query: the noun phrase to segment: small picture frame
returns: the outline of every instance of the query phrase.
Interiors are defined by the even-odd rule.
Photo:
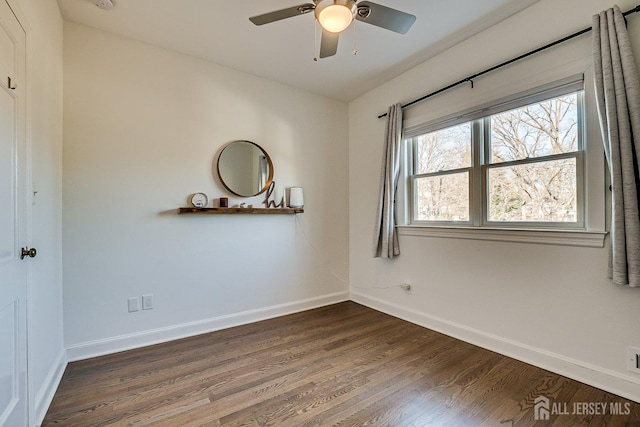
[[[202,193],[196,193],[192,195],[190,200],[192,205],[197,208],[203,208],[207,206],[208,204],[208,198],[206,194]]]

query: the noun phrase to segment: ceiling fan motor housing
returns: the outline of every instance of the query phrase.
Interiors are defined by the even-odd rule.
[[[98,8],[106,10],[110,10],[114,8],[115,4],[115,0],[94,0],[94,2]]]

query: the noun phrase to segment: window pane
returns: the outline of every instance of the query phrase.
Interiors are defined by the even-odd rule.
[[[571,94],[512,110],[504,113],[491,116],[491,163],[496,163],[577,151],[578,147],[578,121],[577,94]]]
[[[422,174],[454,169],[465,168],[471,166],[471,122],[459,125],[422,135],[416,138],[417,151],[416,168],[415,174]]]
[[[577,222],[577,195],[576,158],[558,160],[505,167],[489,168],[488,185],[489,209],[488,217],[490,221],[558,222]]]
[[[416,220],[421,221],[469,221],[469,172],[460,172],[462,173],[447,174],[416,179]]]

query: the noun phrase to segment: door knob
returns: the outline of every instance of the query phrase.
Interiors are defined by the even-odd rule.
[[[36,257],[37,253],[36,249],[34,248],[22,248],[21,255],[21,260],[28,256],[32,258]]]

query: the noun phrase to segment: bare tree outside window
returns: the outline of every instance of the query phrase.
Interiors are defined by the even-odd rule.
[[[471,148],[472,144],[471,123],[460,125],[429,133],[418,137],[416,143],[416,169],[418,174],[430,174],[416,179],[417,210],[416,215],[419,220],[434,221],[468,221],[470,213],[469,194],[470,174],[468,170],[458,171],[464,168],[469,168],[472,164]],[[455,170],[459,172],[442,173]]]
[[[505,112],[481,119],[428,133],[414,138],[414,170],[413,174],[414,220],[441,222],[470,222],[472,217],[490,222],[555,223],[576,223],[578,219],[578,192],[580,151],[579,134],[579,93],[572,93]],[[479,189],[473,183],[484,182],[482,207],[473,207],[470,189]],[[484,157],[474,166],[474,143],[478,153],[484,150]],[[478,123],[475,129],[487,129],[474,136],[474,123]],[[485,214],[474,213],[473,209],[481,209]]]
[[[577,95],[572,94],[491,116],[491,163],[495,163],[539,157],[577,151],[577,128],[578,124]]]
[[[560,160],[554,160],[490,169],[488,178],[489,206],[489,221],[560,222],[575,222],[577,218],[577,183],[575,158]],[[492,116],[491,120],[491,162],[495,163],[523,160],[574,152],[578,149],[578,122],[577,95],[573,94],[556,98]]]
[[[575,158],[545,162],[531,163],[507,167],[489,169],[488,187],[489,197],[489,221],[554,222],[576,222],[576,163]]]

